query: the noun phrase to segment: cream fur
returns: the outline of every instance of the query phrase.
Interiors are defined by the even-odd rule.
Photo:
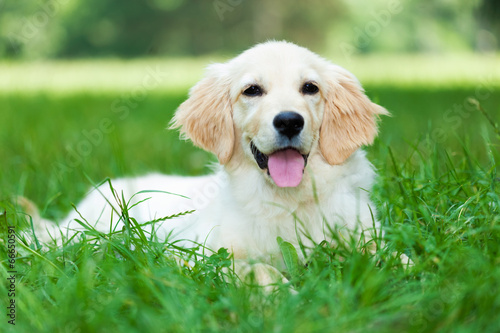
[[[196,213],[161,223],[158,235],[165,238],[173,229],[171,239],[187,239],[201,242],[214,249],[225,246],[239,259],[257,259],[266,263],[274,263],[273,258],[279,257],[278,236],[298,247],[296,216],[304,223],[297,228],[309,234],[316,243],[328,238],[328,224],[353,230],[359,227],[365,230],[372,228],[375,209],[369,198],[369,194],[375,174],[363,151],[358,149],[362,145],[371,143],[377,132],[376,117],[387,112],[369,100],[354,76],[341,67],[332,64],[308,50],[286,42],[267,42],[253,47],[227,63],[211,65],[206,76],[191,90],[189,99],[178,108],[172,123],[195,144],[216,154],[221,164],[213,175],[201,177],[184,177],[155,174],[134,178],[121,178],[113,181],[113,186],[127,198],[142,190],[160,190],[181,194],[189,198],[157,193],[142,194],[135,197],[135,202],[151,196],[151,199],[133,208],[129,214],[141,222],[196,208]],[[294,188],[279,188],[256,163],[249,146],[251,139],[264,154],[273,153],[276,132],[272,125],[273,116],[284,110],[297,112],[304,117],[305,125],[300,137],[300,153],[309,153],[308,163],[301,184]],[[78,205],[78,211],[100,230],[108,232],[111,210],[103,196],[115,202],[106,183],[98,191],[94,190]],[[60,225],[63,232],[71,233],[81,228],[72,220],[79,217],[74,211]],[[250,84],[259,84],[266,93],[260,97],[242,96],[242,91]],[[299,90],[305,81],[311,81],[318,85],[319,94],[305,95]],[[42,228],[53,233],[56,229],[45,223]],[[313,182],[316,188],[317,203],[313,189]]]

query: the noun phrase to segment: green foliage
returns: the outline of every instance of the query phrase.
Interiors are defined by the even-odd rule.
[[[277,2],[271,3],[267,1],[234,1],[218,0],[212,1],[156,0],[143,1],[137,0],[124,2],[117,0],[76,0],[70,1],[53,0],[40,4],[35,2],[23,1],[22,5],[7,2],[0,14],[0,23],[2,27],[0,35],[0,55],[15,57],[25,56],[30,57],[50,56],[67,57],[112,56],[129,57],[141,55],[180,55],[238,51],[256,42],[271,38],[289,38],[301,42],[311,41],[310,35],[315,37],[310,44],[319,45],[326,38],[328,31],[321,29],[323,22],[341,14],[340,7],[335,2],[327,3],[317,1],[313,4],[294,1],[292,6]],[[311,10],[320,6],[323,10]]]
[[[300,274],[300,263],[297,251],[291,243],[284,241],[281,237],[277,237],[277,241],[281,251],[282,256],[286,266],[287,270],[290,275],[292,279],[298,278]]]
[[[498,7],[493,0],[461,1],[457,0],[421,1],[414,0],[344,1],[290,1],[286,3],[277,1],[255,0],[251,1],[237,0],[192,1],[182,0],[134,0],[125,2],[117,0],[87,0],[7,1],[0,1],[0,56],[9,58],[84,57],[106,56],[123,57],[169,55],[195,55],[211,53],[232,53],[241,51],[250,45],[270,39],[287,39],[316,50],[326,52],[345,53],[345,43],[356,53],[385,52],[436,52],[477,50],[490,52],[498,50]]]

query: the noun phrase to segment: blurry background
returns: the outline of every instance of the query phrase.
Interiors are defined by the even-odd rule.
[[[425,159],[435,153],[452,158],[471,151],[479,163],[488,163],[490,149],[498,150],[497,128],[500,100],[500,2],[496,0],[340,0],[334,1],[218,0],[0,0],[0,187],[0,195],[24,194],[48,209],[48,215],[58,216],[83,194],[90,183],[104,178],[155,171],[184,174],[208,173],[207,163],[215,160],[211,155],[178,140],[177,132],[165,130],[175,109],[186,97],[188,89],[203,75],[203,68],[211,62],[227,60],[256,43],[271,39],[285,39],[304,46],[345,67],[361,80],[370,98],[387,108],[393,115],[382,120],[380,138],[367,150],[381,173],[391,165],[390,151],[398,161],[413,163],[415,155]]]
[[[188,56],[214,53],[223,54],[238,52],[253,44],[269,38],[289,39],[323,53],[342,53],[342,43],[350,43],[357,53],[365,54],[374,52],[397,53],[421,52],[430,53],[457,52],[496,52],[499,46],[500,20],[500,3],[495,0],[446,0],[326,1],[212,0],[134,0],[130,1],[110,0],[54,0],[50,1],[16,0],[2,0],[0,19],[0,55],[5,58],[26,59],[100,57]]]

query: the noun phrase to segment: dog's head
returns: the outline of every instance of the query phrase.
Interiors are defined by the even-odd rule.
[[[180,127],[182,134],[204,149],[216,154],[221,164],[227,164],[237,155],[262,170],[264,177],[269,177],[278,187],[296,187],[300,182],[310,154],[321,154],[325,161],[332,165],[342,164],[350,155],[362,145],[371,144],[377,133],[377,116],[388,112],[368,99],[356,78],[346,70],[329,62],[306,49],[287,42],[267,42],[253,47],[227,63],[209,65],[206,77],[191,89],[189,98],[180,106],[173,119],[173,127]]]

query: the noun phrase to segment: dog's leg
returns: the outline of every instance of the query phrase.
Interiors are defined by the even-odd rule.
[[[241,281],[244,283],[252,284],[260,286],[264,288],[265,292],[269,293],[278,290],[278,284],[285,284],[289,282],[283,274],[277,269],[269,264],[261,263],[256,263],[252,264],[245,260],[240,259],[236,259],[234,263],[234,268],[235,272]]]
[[[18,196],[15,200],[16,202],[27,215],[31,217],[33,223],[33,227],[36,237],[43,243],[47,243],[55,239],[60,239],[60,232],[58,227],[56,223],[52,221],[42,218],[40,214],[39,210],[35,203],[28,199],[22,196]]]

